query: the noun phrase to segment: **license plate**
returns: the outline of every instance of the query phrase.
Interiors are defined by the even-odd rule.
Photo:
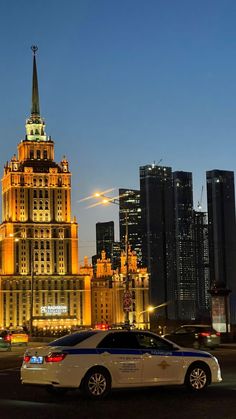
[[[30,364],[42,364],[43,362],[43,357],[41,356],[32,356],[30,360]]]

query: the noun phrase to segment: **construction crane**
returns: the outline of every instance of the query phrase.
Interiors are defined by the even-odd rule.
[[[201,191],[200,199],[197,204],[198,211],[200,211],[200,213],[202,209],[202,205],[203,193],[204,187],[202,184]]]

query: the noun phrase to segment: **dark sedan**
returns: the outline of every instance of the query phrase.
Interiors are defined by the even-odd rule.
[[[169,334],[164,335],[165,338],[181,346],[188,347],[192,347],[197,349],[206,347],[209,348],[214,348],[219,346],[220,342],[220,333],[218,332],[209,325],[184,325]]]

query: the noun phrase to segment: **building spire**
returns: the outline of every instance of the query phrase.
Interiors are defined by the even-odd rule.
[[[33,53],[33,67],[32,90],[32,97],[31,116],[27,119],[26,124],[26,135],[25,139],[28,141],[47,141],[45,130],[45,123],[43,119],[40,115],[39,97],[38,84],[37,72],[36,59],[36,54],[38,47],[34,45],[30,47]]]
[[[30,47],[33,52],[33,71],[32,90],[32,100],[31,115],[34,116],[40,116],[39,98],[38,85],[37,71],[36,60],[36,53],[38,49],[38,47],[34,45]]]

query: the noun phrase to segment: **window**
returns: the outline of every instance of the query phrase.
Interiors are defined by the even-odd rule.
[[[99,343],[98,348],[117,348],[134,349],[134,348],[138,349],[138,344],[134,333],[130,332],[124,332],[126,331],[122,332],[115,332],[108,335]]]
[[[37,150],[36,153],[37,159],[40,159],[40,150]]]
[[[150,349],[165,350],[169,350],[169,351],[173,349],[173,346],[169,343],[155,335],[150,333],[137,332],[136,335],[140,350],[141,349]]]
[[[30,150],[30,159],[34,159],[34,151],[32,150]]]
[[[182,334],[180,335],[188,333],[191,331],[187,329],[189,328],[182,327],[178,329],[173,333],[178,334]],[[193,328],[192,329],[193,331]]]
[[[47,159],[47,150],[43,150],[43,158],[46,159]]]
[[[87,339],[97,333],[96,331],[87,331],[83,332],[77,332],[58,339],[48,344],[48,346],[74,346],[83,341]]]

